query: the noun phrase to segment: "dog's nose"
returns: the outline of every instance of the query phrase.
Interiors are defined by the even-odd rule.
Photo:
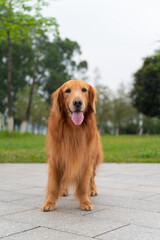
[[[73,104],[78,110],[80,108],[82,104],[82,100],[80,99],[75,99],[73,100]]]

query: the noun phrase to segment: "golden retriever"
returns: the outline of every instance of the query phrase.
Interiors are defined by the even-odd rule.
[[[93,196],[97,195],[97,190],[94,178],[96,174],[96,169],[102,160],[102,153],[100,139],[96,124],[95,111],[96,91],[92,86],[85,82],[80,80],[70,80],[62,85],[53,95],[53,106],[50,113],[46,143],[47,153],[47,159],[49,164],[48,173],[48,180],[46,202],[41,208],[44,211],[54,210],[56,202],[61,195],[67,195],[70,186],[75,185],[76,189],[75,194],[80,203],[80,208],[83,210],[93,210],[93,205],[90,200],[90,195]]]

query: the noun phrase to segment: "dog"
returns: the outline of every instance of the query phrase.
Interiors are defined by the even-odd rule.
[[[50,211],[54,209],[56,202],[61,195],[68,196],[69,186],[76,186],[75,196],[79,200],[81,210],[93,210],[93,205],[90,200],[90,196],[97,196],[97,190],[95,182],[96,170],[97,166],[101,163],[103,157],[99,134],[97,128],[95,113],[96,90],[89,84],[81,80],[70,80],[65,83],[57,90],[52,95],[52,107],[49,118],[46,142],[47,158],[49,166],[48,169],[48,183],[47,188],[46,201],[42,207],[41,206],[42,211]]]

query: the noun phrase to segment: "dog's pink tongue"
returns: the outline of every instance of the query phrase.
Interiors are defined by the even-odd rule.
[[[83,112],[73,112],[72,115],[72,121],[73,121],[75,125],[81,125],[82,121],[83,123],[84,117]]]

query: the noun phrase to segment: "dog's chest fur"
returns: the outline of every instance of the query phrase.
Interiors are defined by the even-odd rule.
[[[77,180],[81,177],[81,175],[85,170],[89,162],[88,154],[89,148],[89,143],[87,135],[87,131],[83,131],[79,128],[78,128],[73,131],[69,131],[69,129],[62,129],[64,130],[62,136],[59,146],[57,150],[59,153],[59,159],[57,163],[58,164],[58,168],[63,172],[63,179],[64,179],[71,182]]]

